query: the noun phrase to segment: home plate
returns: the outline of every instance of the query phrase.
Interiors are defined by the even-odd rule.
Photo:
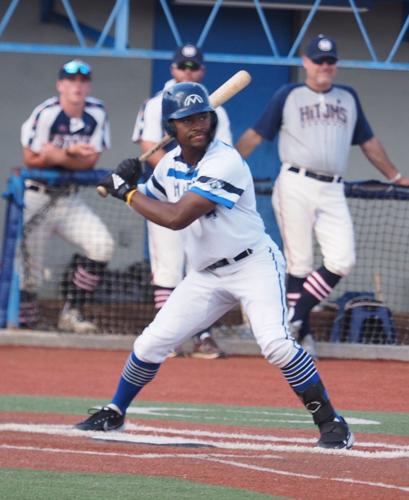
[[[167,446],[193,448],[201,448],[205,447],[210,448],[214,448],[215,446],[209,443],[188,439],[190,440],[177,437],[149,436],[145,435],[129,434],[119,433],[105,434],[92,436],[93,440],[109,442],[128,443],[153,446]]]

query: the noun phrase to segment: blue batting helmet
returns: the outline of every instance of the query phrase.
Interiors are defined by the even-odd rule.
[[[167,133],[173,136],[175,135],[175,129],[170,120],[175,119],[179,119],[199,113],[207,112],[211,112],[213,117],[212,126],[214,131],[217,121],[216,115],[209,101],[208,93],[204,86],[198,83],[188,82],[178,83],[163,91],[162,110],[162,124]]]

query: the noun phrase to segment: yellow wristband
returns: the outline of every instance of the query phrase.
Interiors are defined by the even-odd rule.
[[[126,198],[126,203],[130,206],[131,204],[132,198],[136,191],[138,190],[135,188],[133,189],[127,193]]]

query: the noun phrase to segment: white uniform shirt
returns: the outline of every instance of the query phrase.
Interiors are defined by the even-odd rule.
[[[211,213],[201,217],[181,231],[185,250],[192,267],[199,271],[224,258],[233,258],[247,249],[255,249],[263,244],[272,245],[271,239],[265,232],[264,224],[256,208],[256,201],[253,180],[248,165],[234,148],[216,139],[209,146],[205,154],[196,167],[192,167],[183,161],[179,145],[160,160],[145,187],[146,194],[151,197],[172,202],[178,201],[186,191],[190,191],[210,200],[216,204],[216,208]]]
[[[43,102],[35,108],[28,119],[23,123],[21,131],[21,142],[24,147],[29,147],[34,153],[39,153],[43,145],[49,142],[57,147],[65,149],[73,144],[81,142],[86,143],[94,147],[97,152],[101,152],[110,147],[110,130],[108,118],[103,102],[98,99],[90,97],[86,99],[83,113],[81,118],[73,118],[68,116],[61,107],[58,97],[53,97]]]
[[[166,82],[163,90],[158,93],[153,97],[145,102],[138,112],[132,138],[135,143],[141,140],[157,143],[161,140],[164,134],[161,117],[162,115],[162,98],[164,90],[174,85],[177,82],[173,79]],[[224,109],[220,106],[215,109],[218,119],[218,123],[215,137],[232,146],[232,137],[230,129],[230,124],[228,116]]]
[[[281,162],[323,173],[343,175],[346,169],[351,144],[362,144],[374,135],[365,117],[357,95],[353,89],[346,86],[334,85],[326,92],[321,93],[314,91],[304,84],[288,84],[279,89],[270,101],[262,115],[253,128],[258,133],[266,139],[273,140],[276,134],[279,133],[278,149]]]

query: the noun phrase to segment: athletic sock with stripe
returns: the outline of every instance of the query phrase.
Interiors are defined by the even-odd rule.
[[[160,364],[144,362],[138,359],[132,351],[125,365],[120,378],[116,392],[112,400],[112,404],[119,408],[120,412],[124,415],[132,401],[142,388],[154,378],[160,366]]]

